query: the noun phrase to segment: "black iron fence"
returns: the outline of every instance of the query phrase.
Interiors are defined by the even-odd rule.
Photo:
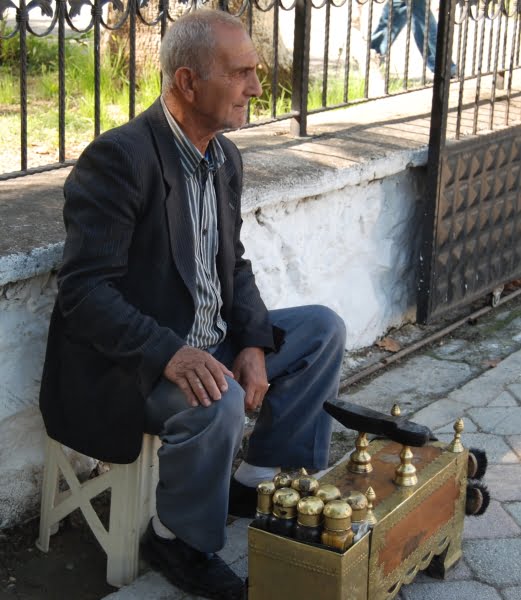
[[[177,2],[161,0],[0,0],[0,179],[71,164],[88,141],[102,131],[135,116],[160,90],[157,68],[157,48],[166,28],[182,13],[204,5],[226,10],[242,18],[260,51],[259,75],[263,85],[263,96],[250,104],[248,127],[287,118],[292,134],[306,136],[308,115],[319,112],[431,86],[435,65],[438,7],[436,0],[219,0]],[[462,93],[468,80],[474,81],[474,103],[479,109],[484,82],[494,78],[493,90],[504,80],[511,95],[514,70],[520,66],[519,29],[520,0],[475,0],[458,2],[453,17],[455,23],[450,66],[444,76],[459,84],[461,107],[469,98]],[[484,126],[476,115],[472,131]]]

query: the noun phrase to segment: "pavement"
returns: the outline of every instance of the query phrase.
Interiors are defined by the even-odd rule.
[[[468,447],[476,447],[487,451],[489,465],[484,480],[491,494],[491,502],[487,512],[481,517],[466,517],[463,538],[463,557],[443,581],[431,579],[421,572],[411,584],[402,587],[397,598],[405,600],[521,600],[521,296],[491,311],[477,321],[471,320],[448,336],[426,346],[408,358],[350,389],[348,394],[350,401],[386,411],[396,402],[402,407],[402,413],[433,429],[442,441],[452,441],[454,421],[461,416],[464,420],[463,444]],[[195,598],[174,588],[158,573],[146,570],[134,583],[106,596],[104,600],[177,600]],[[247,576],[247,519],[238,519],[228,526],[228,543],[220,554],[240,576]],[[342,448],[341,458],[351,451],[354,433],[338,425],[333,433],[332,450]],[[389,334],[401,347],[430,332],[418,326],[408,326]],[[363,355],[346,356],[346,368],[355,371],[362,365],[378,360],[381,351],[376,348]]]

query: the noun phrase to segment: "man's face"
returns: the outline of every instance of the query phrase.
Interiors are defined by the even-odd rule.
[[[251,97],[259,96],[262,91],[256,72],[258,57],[252,42],[246,32],[241,29],[220,24],[215,26],[216,44],[213,60],[208,79],[197,78],[194,87],[195,92],[193,107],[200,125],[210,132],[215,133],[224,129],[235,129],[244,125],[246,121],[248,102]]]

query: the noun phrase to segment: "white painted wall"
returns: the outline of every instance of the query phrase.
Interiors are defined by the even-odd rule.
[[[56,281],[54,276],[47,274],[0,286],[0,468],[0,529],[22,521],[37,510],[41,485],[44,439],[44,428],[38,405],[38,396],[46,342],[48,323],[56,292]],[[95,462],[77,453],[72,453],[77,472],[91,472]]]
[[[250,201],[259,191],[251,182],[244,194],[249,198],[244,216],[243,236],[248,256],[252,260],[260,289],[269,308],[320,302],[336,310],[345,320],[348,332],[348,350],[369,345],[390,328],[413,318],[414,259],[419,197],[414,169],[391,168],[392,160],[381,161],[380,169],[370,164],[360,180],[360,169],[355,182],[347,183],[337,176],[322,194],[304,197],[310,185],[302,180],[300,198],[297,183],[275,194],[263,193],[256,204]],[[43,458],[43,425],[38,408],[38,394],[49,318],[56,293],[56,279],[47,273],[0,287],[0,483],[0,530],[37,513]],[[93,462],[75,454],[77,469],[87,471],[93,467]],[[313,177],[325,177],[316,165]],[[20,273],[14,261],[12,274]],[[23,263],[30,274],[32,266]],[[57,254],[54,246],[47,251]],[[382,171],[384,163],[389,170]]]
[[[338,312],[347,325],[347,349],[351,350],[370,345],[390,328],[414,318],[414,272],[415,232],[417,228],[418,191],[411,170],[357,186],[350,186],[318,196],[263,206],[261,210],[251,211],[244,216],[243,235],[248,256],[254,266],[259,287],[269,308],[316,303],[325,304]]]

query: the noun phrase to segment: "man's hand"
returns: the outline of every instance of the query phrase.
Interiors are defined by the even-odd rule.
[[[199,405],[210,406],[212,401],[218,401],[221,397],[221,392],[225,392],[228,388],[224,375],[235,377],[223,364],[218,361],[208,352],[189,346],[183,346],[171,358],[164,370],[164,377],[179,386],[187,398],[190,405],[194,407]]]
[[[269,387],[266,372],[264,350],[254,347],[249,347],[242,350],[237,356],[233,365],[233,373],[237,382],[242,386],[246,393],[245,398],[245,406],[246,410],[252,410],[261,407],[265,395]]]

